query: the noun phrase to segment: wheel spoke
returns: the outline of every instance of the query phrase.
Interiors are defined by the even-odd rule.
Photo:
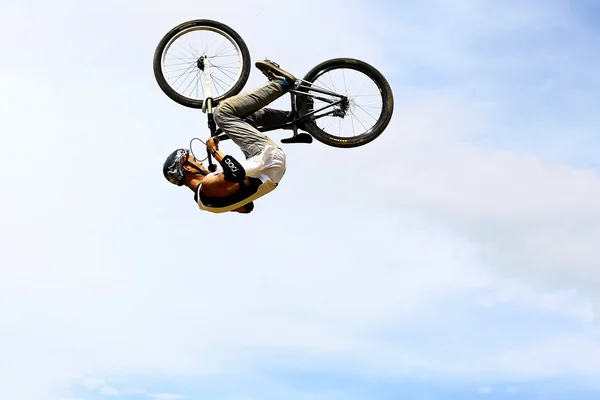
[[[367,115],[368,115],[376,122],[378,119],[378,117],[374,117],[372,114],[365,110],[364,109],[363,107],[357,104],[357,107],[364,111]]]

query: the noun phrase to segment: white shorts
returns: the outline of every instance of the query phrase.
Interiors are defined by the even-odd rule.
[[[220,213],[232,211],[245,205],[259,198],[272,191],[276,188],[286,172],[286,158],[285,154],[281,148],[277,147],[275,143],[272,142],[264,148],[262,152],[240,163],[244,168],[247,176],[260,179],[262,183],[254,194],[233,204],[222,207],[211,207],[202,203],[200,192],[202,184],[198,186],[197,200],[199,209],[215,213]],[[223,171],[216,171],[208,175],[217,175]]]

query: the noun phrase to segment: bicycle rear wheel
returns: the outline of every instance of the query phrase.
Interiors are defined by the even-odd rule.
[[[364,61],[348,58],[336,58],[324,62],[316,66],[305,75],[298,90],[296,102],[300,117],[307,115],[301,122],[301,126],[319,141],[327,145],[340,148],[350,148],[364,145],[376,139],[387,127],[393,114],[394,102],[391,87],[383,75],[375,68]]]
[[[168,97],[181,105],[192,108],[202,108],[204,101],[207,97],[212,97],[214,105],[226,98],[237,94],[242,90],[248,79],[250,72],[250,56],[248,48],[245,42],[239,34],[227,25],[216,21],[204,19],[198,19],[182,23],[171,30],[163,37],[157,46],[153,60],[153,69],[155,78],[159,86]],[[205,71],[210,70],[209,77],[210,83],[209,87],[210,93],[206,93],[205,82]]]

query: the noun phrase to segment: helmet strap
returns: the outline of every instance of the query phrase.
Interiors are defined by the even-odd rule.
[[[198,171],[199,174],[205,176],[207,176],[207,173],[192,163],[187,160],[184,163],[184,165],[187,165]]]

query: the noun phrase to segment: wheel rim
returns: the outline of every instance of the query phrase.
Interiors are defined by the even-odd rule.
[[[161,59],[161,71],[166,83],[178,94],[192,101],[202,101],[206,98],[205,79],[206,68],[202,69],[202,64],[210,63],[210,97],[217,99],[225,95],[232,90],[242,75],[244,61],[242,51],[234,39],[221,29],[205,26],[197,26],[183,30],[170,39],[165,46]],[[168,53],[172,46],[173,53],[170,57]],[[179,38],[183,42],[178,42]]]
[[[308,90],[310,100],[313,104],[312,109],[316,111],[326,106],[324,110],[314,113],[314,124],[322,131],[328,135],[337,138],[349,140],[369,135],[377,126],[384,112],[382,91],[374,80],[363,72],[350,67],[346,68],[338,67],[320,72],[311,82],[306,82],[310,87],[334,92],[346,96],[348,100],[339,105],[331,107],[328,102],[312,96],[317,96],[331,101],[339,99],[329,95],[325,95],[314,90]],[[333,111],[335,111],[335,115],[322,116]]]

